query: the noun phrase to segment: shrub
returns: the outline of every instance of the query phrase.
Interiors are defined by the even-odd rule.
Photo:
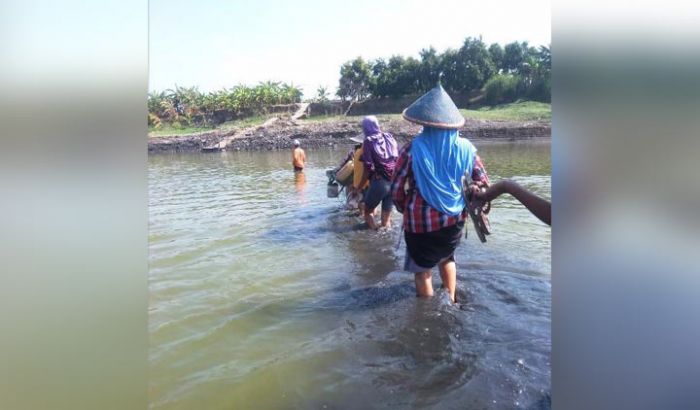
[[[551,102],[551,86],[549,78],[538,78],[532,83],[528,89],[526,94],[527,98],[534,101],[547,102],[547,103]]]
[[[513,102],[519,98],[524,92],[524,84],[522,80],[519,76],[511,75],[503,75],[499,74],[494,76],[486,82],[484,88],[486,104],[491,105]]]
[[[158,129],[162,127],[162,121],[155,115],[149,112],[148,117],[148,126],[153,128]]]

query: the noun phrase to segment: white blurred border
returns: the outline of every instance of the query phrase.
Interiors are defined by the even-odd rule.
[[[700,348],[696,342],[700,337],[700,271],[696,253],[700,246],[700,187],[699,142],[700,82],[696,73],[700,61],[699,26],[700,9],[689,2],[594,2],[556,2],[553,11],[553,307],[552,402],[554,408],[578,409],[599,409],[694,408],[700,400]]]

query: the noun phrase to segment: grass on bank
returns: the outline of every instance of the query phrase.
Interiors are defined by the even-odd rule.
[[[490,107],[482,107],[474,110],[460,109],[460,112],[467,118],[486,120],[503,121],[523,121],[544,120],[551,121],[551,104],[532,101],[517,101],[517,102]]]
[[[336,121],[340,121],[353,117],[346,117],[342,115],[315,115],[313,116],[304,118],[303,121],[310,122],[315,122]]]
[[[347,116],[339,115],[319,115],[310,117],[304,119],[305,122],[315,122],[338,121],[356,122],[359,123],[364,117],[364,115]],[[391,120],[397,120],[402,119],[401,114],[377,114],[376,116],[380,122]]]
[[[464,109],[459,110],[466,118],[497,121],[529,121],[540,120],[551,121],[551,104],[532,101],[518,101],[513,103],[494,106],[487,106],[472,110]],[[322,115],[309,117],[306,121],[311,122],[338,121],[360,121],[363,116]],[[377,116],[380,122],[388,120],[398,120],[402,118],[401,114],[379,114]]]
[[[513,103],[494,106],[481,107],[474,110],[460,109],[461,113],[468,119],[499,121],[532,121],[536,120],[551,121],[551,104],[531,101],[518,101]],[[224,132],[250,127],[259,126],[274,115],[260,115],[226,122],[216,127],[187,127],[177,129],[165,124],[159,129],[149,128],[149,137],[160,137],[174,135],[189,135],[217,130]],[[322,115],[309,117],[302,121],[311,123],[341,121],[359,123],[364,116]],[[380,122],[403,119],[401,114],[379,114],[377,116]]]
[[[177,135],[189,135],[213,131],[216,130],[224,132],[260,125],[272,116],[270,115],[261,115],[225,122],[215,127],[187,127],[175,128],[168,124],[165,124],[158,128],[150,127],[148,133],[149,137],[159,137]]]
[[[275,115],[259,115],[257,116],[249,117],[225,122],[219,125],[217,128],[223,131],[228,131],[250,127],[258,126],[263,124],[267,120]]]
[[[189,135],[201,133],[211,131],[215,129],[212,127],[185,127],[175,128],[167,124],[157,128],[149,127],[148,134],[149,137],[160,137],[176,135]]]

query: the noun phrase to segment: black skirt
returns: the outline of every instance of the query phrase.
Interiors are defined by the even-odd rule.
[[[404,232],[407,249],[405,270],[416,272],[417,268],[423,268],[423,270],[429,270],[441,262],[448,260],[454,260],[454,253],[461,240],[464,220],[454,225],[443,228],[437,231],[422,233]]]

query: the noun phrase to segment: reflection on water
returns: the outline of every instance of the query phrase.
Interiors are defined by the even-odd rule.
[[[297,193],[297,197],[300,204],[307,204],[306,191],[306,177],[303,171],[298,172],[294,172],[294,185]]]
[[[299,171],[301,172],[295,172],[294,175],[294,181],[297,192],[301,192],[305,190],[306,184],[306,179],[305,175],[303,171]]]
[[[149,272],[150,395],[152,408],[518,408],[548,408],[550,387],[550,230],[508,196],[493,202],[491,237],[485,246],[472,234],[457,250],[459,307],[450,306],[443,294],[431,299],[416,299],[412,275],[400,270],[405,250],[403,242],[397,250],[401,219],[395,216],[391,231],[366,231],[361,220],[344,209],[342,198],[327,198],[325,170],[336,166],[346,149],[307,151],[309,159],[304,173],[292,174],[287,152],[246,152],[149,156],[150,267]],[[549,144],[516,143],[512,144],[477,145],[493,180],[510,177],[548,199],[550,195],[550,167]]]

